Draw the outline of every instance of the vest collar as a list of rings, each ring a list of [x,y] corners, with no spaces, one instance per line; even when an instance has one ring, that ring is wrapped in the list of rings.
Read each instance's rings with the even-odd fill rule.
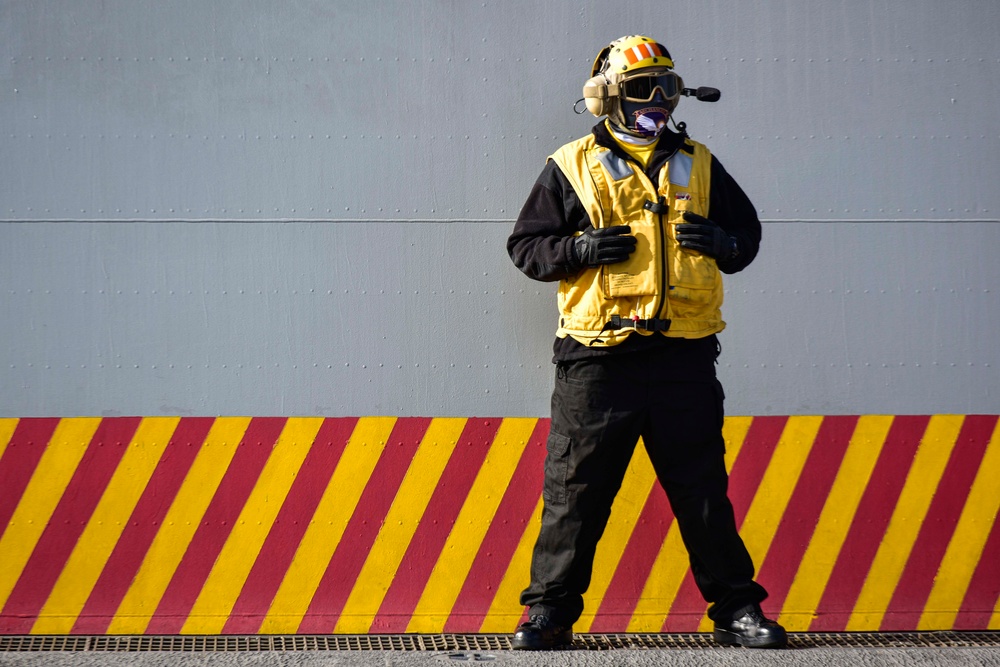
[[[658,176],[663,166],[684,144],[687,135],[673,132],[668,129],[663,129],[645,172],[655,184],[658,180]],[[614,138],[607,126],[607,121],[603,121],[595,125],[592,129],[596,144],[610,150],[617,156],[634,163],[634,159],[625,152]]]

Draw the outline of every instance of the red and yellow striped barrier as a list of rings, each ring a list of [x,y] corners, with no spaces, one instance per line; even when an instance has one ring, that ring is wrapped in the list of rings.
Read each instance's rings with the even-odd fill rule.
[[[517,418],[115,418],[0,418],[0,634],[509,632],[523,615],[516,598],[524,586],[541,507],[541,474],[548,420]],[[997,416],[997,415],[729,417],[725,425],[733,501],[742,533],[771,596],[764,606],[792,631],[1000,629],[1000,429]],[[649,632],[709,629],[673,517],[644,454],[635,456],[597,556],[594,577],[578,632]]]

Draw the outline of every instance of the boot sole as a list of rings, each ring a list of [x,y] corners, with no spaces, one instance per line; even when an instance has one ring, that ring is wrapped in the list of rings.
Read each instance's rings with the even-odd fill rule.
[[[784,634],[777,636],[744,637],[735,633],[723,630],[717,629],[713,632],[714,639],[719,645],[730,646],[740,646],[750,648],[785,648],[787,645],[787,638]]]
[[[554,650],[568,647],[572,645],[573,639],[572,633],[568,636],[562,636],[554,639],[550,642],[540,642],[538,643],[518,640],[516,637],[511,640],[511,649],[516,650],[541,651],[548,650]]]

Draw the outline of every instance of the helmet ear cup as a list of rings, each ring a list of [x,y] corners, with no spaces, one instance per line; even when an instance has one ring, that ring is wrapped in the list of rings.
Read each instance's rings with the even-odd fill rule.
[[[587,80],[584,85],[583,90],[583,94],[587,109],[595,116],[601,116],[606,114],[610,111],[611,105],[611,100],[609,94],[609,87],[607,79],[604,75],[599,74]]]

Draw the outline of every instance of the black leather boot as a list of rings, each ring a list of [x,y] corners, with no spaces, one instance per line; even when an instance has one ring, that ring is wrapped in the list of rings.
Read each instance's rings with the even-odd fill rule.
[[[765,617],[759,606],[755,604],[737,611],[734,618],[727,622],[716,622],[713,635],[716,642],[723,645],[735,645],[753,648],[784,648],[787,643],[787,636],[783,627],[776,622]]]
[[[570,645],[573,640],[572,628],[554,625],[546,615],[532,615],[529,621],[520,625],[512,638],[511,645],[512,649],[527,650],[540,650],[551,649]]]

